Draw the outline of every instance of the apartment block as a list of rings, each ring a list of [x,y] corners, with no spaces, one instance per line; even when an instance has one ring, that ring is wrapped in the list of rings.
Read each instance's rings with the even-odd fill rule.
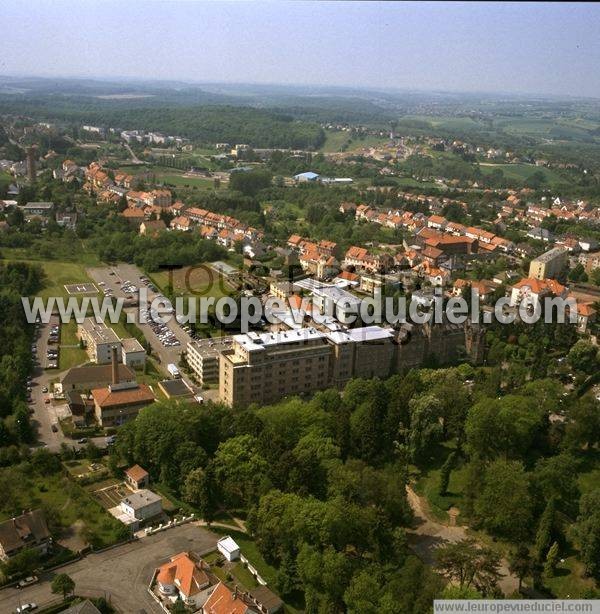
[[[219,396],[221,401],[231,406],[274,403],[288,395],[310,394],[327,388],[341,388],[352,378],[386,378],[395,373],[405,372],[433,357],[441,364],[452,363],[459,359],[470,358],[476,365],[482,361],[484,343],[481,332],[477,327],[447,324],[438,325],[406,326],[397,332],[376,325],[349,329],[341,327],[323,332],[313,327],[257,334],[253,332],[232,337],[228,348],[219,352]],[[464,348],[461,355],[459,348]]]
[[[331,347],[325,334],[313,328],[259,334],[253,332],[234,336],[231,349],[222,352],[220,356],[219,389],[220,399],[227,404],[244,406],[252,403],[265,404],[273,403],[287,395],[297,395],[327,388],[330,384],[330,366],[332,359]]]
[[[529,278],[541,280],[555,278],[566,268],[568,261],[568,251],[563,248],[557,247],[548,251],[531,261],[529,272]]]

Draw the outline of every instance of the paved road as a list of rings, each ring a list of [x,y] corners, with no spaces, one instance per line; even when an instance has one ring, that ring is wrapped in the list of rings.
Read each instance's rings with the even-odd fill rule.
[[[191,338],[181,327],[173,317],[167,324],[180,342],[180,346],[170,347],[163,346],[151,327],[147,324],[139,323],[139,308],[127,308],[125,313],[135,315],[135,321],[147,340],[151,345],[154,357],[158,359],[161,367],[167,377],[169,377],[166,367],[169,363],[178,364],[182,353],[186,351],[187,345]],[[135,265],[125,264],[120,264],[115,266],[89,269],[88,274],[97,282],[104,282],[104,288],[108,287],[112,289],[115,298],[120,297],[125,298],[126,294],[121,289],[122,282],[128,280],[139,288],[147,289],[148,300],[151,301],[159,295],[146,288],[139,278],[144,275]],[[194,391],[198,388],[190,380],[183,376],[187,384],[191,386]]]
[[[32,424],[37,430],[38,440],[42,445],[46,445],[53,450],[59,449],[62,442],[67,439],[59,428],[57,433],[52,431],[52,424],[58,424],[58,418],[54,406],[50,404],[45,404],[45,399],[48,398],[48,393],[43,393],[41,388],[50,386],[50,380],[57,377],[57,370],[46,371],[43,367],[47,363],[46,354],[48,346],[48,337],[52,323],[46,324],[41,323],[36,338],[37,354],[32,375],[32,389],[31,394],[32,402],[29,406],[33,409]]]
[[[155,568],[167,560],[172,555],[184,551],[190,551],[200,554],[215,549],[218,536],[194,524],[185,524],[100,553],[91,554],[81,560],[60,568],[54,572],[41,575],[39,583],[23,589],[9,588],[0,591],[0,612],[5,613],[14,612],[19,603],[34,602],[40,606],[57,599],[50,591],[51,580],[57,573],[66,573],[75,581],[77,593],[87,596],[104,596],[115,604],[122,613],[137,613],[144,609],[147,613],[159,613],[163,612],[146,591]]]

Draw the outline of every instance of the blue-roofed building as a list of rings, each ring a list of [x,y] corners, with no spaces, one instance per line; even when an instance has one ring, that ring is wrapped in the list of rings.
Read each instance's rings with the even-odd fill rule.
[[[316,173],[312,172],[303,172],[305,173],[301,173],[294,176],[294,180],[298,182],[315,181],[319,179],[320,175]]]

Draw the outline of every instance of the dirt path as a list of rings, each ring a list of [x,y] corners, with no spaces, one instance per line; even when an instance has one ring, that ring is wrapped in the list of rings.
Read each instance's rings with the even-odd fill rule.
[[[408,501],[413,511],[415,520],[414,528],[408,531],[408,543],[415,553],[426,563],[432,565],[435,561],[435,550],[446,543],[454,543],[469,537],[466,526],[452,526],[441,523],[432,517],[427,501],[416,493],[411,487],[406,487]],[[509,572],[507,560],[501,559],[500,572],[504,575],[498,584],[506,596],[518,590],[518,579]]]

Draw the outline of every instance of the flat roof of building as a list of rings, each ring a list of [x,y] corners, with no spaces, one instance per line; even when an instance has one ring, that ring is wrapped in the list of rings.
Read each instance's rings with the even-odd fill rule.
[[[113,329],[108,327],[105,323],[98,323],[95,319],[90,317],[91,318],[85,318],[83,322],[79,325],[87,334],[93,338],[96,343],[113,343],[118,344],[122,341],[120,339]]]
[[[261,351],[268,347],[291,343],[295,343],[319,339],[325,339],[325,335],[319,331],[312,327],[308,327],[295,330],[261,333],[250,332],[246,334],[235,335],[233,340],[241,345],[248,351]]]
[[[334,285],[330,285],[313,289],[313,295],[321,297],[327,300],[331,300],[336,304],[344,304],[348,306],[360,304],[361,300],[360,298],[338,286]]]
[[[358,328],[334,331],[326,334],[328,339],[335,344],[354,343],[366,342],[389,339],[393,339],[393,333],[388,329],[386,329],[379,326],[367,326]]]
[[[49,210],[53,208],[55,203],[51,202],[28,202],[27,204],[23,206],[23,209],[44,209]]]
[[[216,261],[211,263],[212,268],[226,276],[232,275],[237,273],[237,269],[230,265],[224,262],[220,261]]]
[[[121,340],[122,347],[122,351],[126,353],[137,352],[145,352],[144,348],[138,340],[134,338],[127,338]]]
[[[134,510],[141,509],[149,505],[163,500],[158,494],[157,494],[147,489],[142,489],[130,494],[123,498],[122,502],[129,506]]]
[[[169,398],[176,397],[188,396],[192,396],[193,392],[182,379],[172,379],[170,380],[159,381],[158,385]]]
[[[230,349],[233,342],[233,336],[225,336],[223,337],[202,339],[196,340],[192,340],[188,343],[188,347],[193,347],[193,349],[199,353],[202,358],[218,357],[219,353],[224,350]]]
[[[544,253],[539,256],[532,261],[535,262],[547,262],[560,255],[568,253],[566,249],[561,247],[555,247]]]

